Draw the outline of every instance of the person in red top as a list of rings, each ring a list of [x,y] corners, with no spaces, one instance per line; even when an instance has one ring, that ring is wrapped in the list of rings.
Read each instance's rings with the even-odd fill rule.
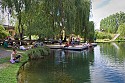
[[[67,41],[64,47],[69,47],[69,43]]]

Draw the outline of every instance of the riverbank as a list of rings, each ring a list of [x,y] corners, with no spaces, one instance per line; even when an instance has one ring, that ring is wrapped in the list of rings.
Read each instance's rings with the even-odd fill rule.
[[[125,40],[114,40],[114,41],[107,39],[98,39],[94,42],[99,43],[103,43],[116,42],[125,42]]]
[[[21,58],[21,62],[13,64],[12,64],[9,62],[10,58],[10,52],[12,52],[12,49],[5,49],[1,47],[0,46],[0,50],[2,50],[0,53],[0,83],[17,83],[17,74],[21,65],[26,61],[28,60],[28,56],[23,53],[26,51],[17,51],[22,54],[23,57]]]

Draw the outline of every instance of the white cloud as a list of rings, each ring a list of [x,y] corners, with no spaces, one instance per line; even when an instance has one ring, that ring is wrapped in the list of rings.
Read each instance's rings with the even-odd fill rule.
[[[92,1],[92,5],[93,19],[94,20],[96,27],[95,25],[96,29],[99,29],[99,27],[101,19],[102,19],[108,16],[117,12],[123,11],[124,13],[125,11],[125,0],[112,0],[106,4],[104,5],[102,5],[102,8],[101,6],[97,6],[97,5],[102,4],[103,1],[99,0],[94,0]],[[99,7],[101,8],[97,8],[98,7]]]

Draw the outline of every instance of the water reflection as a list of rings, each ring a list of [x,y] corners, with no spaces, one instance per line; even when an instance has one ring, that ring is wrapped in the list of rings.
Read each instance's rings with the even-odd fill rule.
[[[52,55],[47,58],[43,60],[37,61],[32,61],[27,63],[26,65],[27,65],[20,75],[21,77],[21,83],[39,83],[77,83],[90,82],[90,72],[89,65],[91,65],[93,63],[94,59],[94,54],[93,50],[91,54],[88,50],[80,52],[76,51],[77,52],[73,51],[56,50],[52,50]],[[24,75],[21,75],[22,74]]]
[[[125,83],[125,50],[124,52],[125,47],[125,43],[101,43],[96,47],[88,49],[90,50],[79,51],[75,51],[57,50],[53,50],[51,51],[51,55],[47,57],[44,59],[36,61],[29,61],[22,70],[21,74],[20,75],[20,83]]]
[[[92,74],[91,72],[92,81],[91,79],[92,83],[99,83],[97,82],[106,83],[124,83],[125,81],[125,59],[123,58],[121,59],[120,55],[119,57],[119,51],[122,51],[122,53],[123,53],[122,47],[116,43],[115,45],[111,43],[106,43],[108,44],[101,44],[97,46],[94,50],[95,54],[93,55],[95,55],[95,59],[94,62],[95,66],[93,67],[92,68]],[[97,78],[100,80],[95,80]],[[124,54],[121,55],[123,56]],[[116,46],[117,44],[117,48]],[[104,82],[101,82],[102,81]]]
[[[64,50],[56,50],[55,55],[55,64],[66,63],[67,61],[66,60],[67,58]]]

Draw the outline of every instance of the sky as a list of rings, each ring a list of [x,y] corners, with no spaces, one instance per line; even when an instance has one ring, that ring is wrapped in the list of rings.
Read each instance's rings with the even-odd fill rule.
[[[101,19],[105,18],[110,15],[114,14],[121,11],[124,12],[125,12],[125,0],[92,0],[92,14],[90,20],[94,21],[95,25],[95,29],[99,29]]]

